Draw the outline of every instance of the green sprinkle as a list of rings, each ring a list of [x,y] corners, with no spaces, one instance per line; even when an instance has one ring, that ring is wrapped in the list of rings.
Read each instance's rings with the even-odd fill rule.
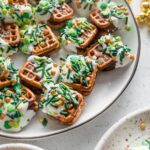
[[[24,38],[24,43],[26,44],[30,44],[30,38]]]
[[[20,118],[16,121],[18,122],[14,122],[13,127],[13,128],[17,128],[15,129],[19,128],[20,122]]]
[[[69,95],[71,100],[75,105],[79,105],[79,103],[76,98],[74,98],[70,93]]]
[[[60,32],[64,32],[65,31],[65,27],[61,27],[63,28],[60,28]]]
[[[99,44],[103,44],[105,42],[101,39],[98,40]]]
[[[107,3],[103,2],[101,2],[100,5],[100,9],[102,9],[103,10],[107,8]]]
[[[132,50],[128,47],[126,47],[126,50],[129,52]]]
[[[1,107],[0,110],[0,116],[3,112],[3,109]]]
[[[75,55],[70,58],[70,59],[73,64],[75,64],[79,61],[79,57]]]
[[[59,113],[65,116],[67,116],[69,113],[65,111],[62,111]]]
[[[59,87],[57,90],[58,94],[62,94],[63,95],[64,94],[63,89],[62,91]]]
[[[28,45],[24,45],[21,50],[22,50],[23,53],[28,54],[29,54],[29,46]]]
[[[125,19],[125,23],[127,26],[128,22],[128,17],[126,17]]]
[[[23,29],[24,27],[24,29],[28,29],[29,26],[28,25],[24,25]]]
[[[21,20],[17,20],[16,22],[18,26],[21,26],[23,24]]]
[[[118,37],[117,35],[116,40],[121,41],[122,41],[122,39],[119,35]]]
[[[105,11],[100,13],[104,16],[109,16],[109,12]]]
[[[67,24],[70,29],[73,25],[73,23],[71,19],[70,22],[69,20]]]
[[[127,24],[125,27],[126,32],[127,31],[131,31],[132,27],[131,29],[131,25]]]
[[[64,83],[60,83],[60,87],[65,90],[70,91],[70,87],[66,86]]]
[[[31,20],[30,19],[26,19],[23,21],[27,24],[30,24],[31,22]]]
[[[21,87],[22,89],[22,85],[20,84],[15,84],[17,85],[13,85],[15,86],[13,87],[15,91],[17,94],[21,94],[22,92]]]
[[[9,104],[7,107],[7,111],[10,113],[15,111],[16,109],[15,105]]]
[[[21,16],[24,18],[29,18],[29,16],[30,18],[29,13],[25,13]]]
[[[9,121],[5,121],[4,123],[4,127],[7,129],[11,129],[13,127],[9,125]]]
[[[48,123],[48,122],[47,118],[43,118],[42,123],[43,126],[46,127]]]
[[[2,14],[5,14],[3,15],[7,14],[7,9],[3,8],[2,10]]]
[[[71,36],[72,35],[73,36],[77,34],[76,30],[71,28],[72,29],[70,29],[66,32]]]

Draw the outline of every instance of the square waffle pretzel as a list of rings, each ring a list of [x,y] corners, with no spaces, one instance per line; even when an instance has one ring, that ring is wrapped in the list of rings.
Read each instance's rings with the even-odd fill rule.
[[[64,3],[62,3],[61,6],[61,8],[55,8],[53,9],[53,13],[51,17],[51,21],[53,22],[57,22],[60,23],[68,20],[72,18],[73,16],[73,10],[68,4]]]
[[[30,110],[34,110],[36,112],[38,110],[39,106],[38,102],[36,101],[36,97],[34,93],[28,88],[24,86],[21,87],[22,93],[22,95],[20,97],[28,101],[29,103],[29,108]],[[5,92],[8,93],[15,93],[15,90],[14,92],[13,87],[9,87],[11,88]]]
[[[71,125],[75,123],[79,117],[84,108],[85,104],[84,98],[81,94],[76,91],[73,91],[73,93],[77,95],[77,100],[79,104],[68,110],[69,114],[66,116],[61,114],[60,116],[55,117],[48,114],[47,113],[48,118],[58,121],[60,123],[68,125]],[[44,97],[41,97],[41,101],[42,99]],[[51,92],[50,90],[49,92]]]
[[[80,45],[78,48],[81,49],[83,49],[87,47],[87,45],[88,47],[91,42],[92,42],[96,35],[98,31],[96,27],[94,25],[90,24],[90,25],[92,29],[93,30],[89,30],[91,31],[85,29],[85,31],[86,32],[82,33],[81,38],[82,38],[84,42],[81,44]]]
[[[69,115],[67,116],[62,115],[57,118],[55,118],[49,115],[47,116],[51,119],[53,119],[63,124],[72,125],[76,122],[84,108],[85,104],[83,96],[80,94],[78,94],[78,98],[79,106],[75,107],[70,110],[69,111]]]
[[[75,90],[79,92],[80,93],[85,96],[89,95],[92,91],[95,84],[97,69],[97,67],[95,67],[94,71],[90,74],[92,75],[87,76],[90,78],[88,86],[83,86],[83,85],[78,83],[74,83],[64,82],[65,84],[71,87]]]
[[[101,10],[93,10],[95,11],[91,12],[89,17],[92,23],[96,25],[98,28],[102,29],[106,29],[112,25],[112,23],[111,22],[106,20],[106,19],[101,16],[100,11]]]
[[[12,5],[20,4],[21,5],[27,5],[28,4],[28,0],[8,0],[8,3]]]
[[[109,55],[103,54],[102,50],[103,50],[100,44],[96,44],[94,45],[90,48],[87,50],[87,56],[91,57],[89,58],[94,58],[92,57],[96,56],[98,64],[98,70],[104,70],[115,64],[115,62]]]
[[[29,85],[33,87],[34,88],[42,90],[43,88],[40,83],[40,79],[41,80],[37,73],[35,72],[34,65],[32,62],[26,62],[22,68],[20,70],[19,75],[20,79],[24,82],[23,83],[27,84],[28,87]]]
[[[29,109],[31,109],[35,111],[36,112],[38,110],[39,106],[38,102],[36,101],[36,97],[34,93],[28,88],[24,86],[22,86],[22,90],[25,92],[22,94],[22,97],[28,100],[29,102]]]
[[[20,40],[20,38],[19,27],[15,24],[1,24],[0,27],[0,32],[2,37],[5,41],[9,43],[9,45],[13,46],[17,46]]]
[[[54,34],[50,28],[51,27],[46,26],[44,30],[43,31],[43,39],[44,39],[46,40],[40,43],[32,49],[32,54],[35,55],[43,55],[48,53],[58,48],[59,46],[59,42]]]

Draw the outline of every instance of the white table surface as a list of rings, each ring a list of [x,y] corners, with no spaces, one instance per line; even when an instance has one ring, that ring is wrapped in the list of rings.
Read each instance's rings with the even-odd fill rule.
[[[60,134],[60,135],[53,136],[43,140],[29,141],[19,141],[15,140],[3,139],[0,138],[0,144],[8,143],[17,142],[27,143],[39,146],[45,149],[46,150],[93,150],[95,146],[104,133],[117,121],[127,114],[132,112],[136,110],[147,106],[150,105],[150,30],[149,32],[145,26],[144,28],[140,28],[142,44],[140,61],[139,64],[137,71],[132,81],[128,87],[118,100],[108,109],[102,114],[90,122],[80,127],[68,132]],[[132,9],[135,13],[139,12],[139,4],[141,0],[133,0],[132,4],[131,5]]]

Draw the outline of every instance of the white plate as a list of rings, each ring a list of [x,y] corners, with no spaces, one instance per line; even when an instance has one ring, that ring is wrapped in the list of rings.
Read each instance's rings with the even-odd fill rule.
[[[129,20],[132,26],[132,28],[131,32],[123,32],[117,33],[123,37],[123,41],[132,49],[136,59],[135,60],[130,66],[120,69],[115,70],[108,72],[99,72],[97,76],[96,83],[93,91],[92,94],[85,99],[87,104],[84,111],[79,119],[73,126],[68,126],[70,127],[60,125],[52,120],[50,123],[47,127],[43,127],[39,122],[37,118],[39,117],[35,117],[26,128],[22,131],[18,133],[14,133],[14,134],[1,131],[0,132],[0,136],[9,138],[28,139],[42,138],[64,132],[79,126],[91,120],[108,108],[121,94],[126,88],[130,82],[133,77],[136,70],[139,59],[140,51],[140,37],[139,32],[132,13],[130,9],[130,15]],[[27,58],[26,56],[20,53],[17,53],[13,58],[13,59],[18,67],[21,67],[26,60]],[[62,50],[58,52],[54,52],[51,56],[54,60],[58,61],[59,57],[65,54],[63,52]],[[128,7],[129,7],[126,2],[122,1]],[[40,116],[40,114],[37,115]]]
[[[0,150],[45,150],[41,148],[39,148],[39,147],[28,144],[17,143],[13,144],[14,143],[10,144],[4,144],[0,146]]]
[[[142,145],[142,143],[150,138],[150,108],[144,108],[146,109],[139,110],[133,113],[128,115],[119,121],[109,129],[101,139],[97,145],[95,149],[96,150],[126,150],[124,149],[128,146],[132,147]],[[141,130],[140,126],[142,122],[146,124],[146,126],[145,130]]]

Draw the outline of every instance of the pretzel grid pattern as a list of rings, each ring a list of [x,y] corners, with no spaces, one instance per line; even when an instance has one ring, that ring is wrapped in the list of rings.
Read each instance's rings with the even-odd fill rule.
[[[23,98],[28,99],[29,102],[35,101],[35,96],[29,89],[24,86],[23,85],[22,90],[25,92],[22,96]]]
[[[64,82],[65,84],[71,87],[75,90],[79,92],[80,93],[85,96],[89,95],[92,91],[95,84],[97,69],[97,67],[95,67],[93,72],[88,76],[90,78],[88,86],[83,86],[83,85],[78,83],[74,83]]]
[[[96,35],[98,30],[97,29],[94,25],[90,24],[90,25],[92,28],[92,30],[85,30],[83,34],[82,33],[81,37],[84,41],[85,42],[79,45],[81,46],[77,47],[83,49],[85,48],[91,43]]]
[[[55,22],[63,22],[72,18],[73,16],[73,10],[72,9],[68,4],[64,3],[61,5],[61,8],[54,8],[53,10],[53,14],[51,20]]]
[[[108,28],[111,24],[111,22],[106,20],[106,19],[102,17],[99,10],[94,10],[91,14],[90,12],[90,17],[89,15],[91,22],[92,20],[92,24],[93,23],[98,27],[102,29],[104,29]]]
[[[11,46],[15,46],[19,43],[20,39],[19,28],[16,24],[11,24],[7,25],[3,25],[3,28],[1,25],[2,38],[8,42]]]
[[[50,52],[58,48],[59,47],[59,43],[57,39],[54,34],[48,26],[47,25],[43,31],[43,39],[44,39],[46,40],[42,42],[33,48],[32,53],[34,55],[42,55],[46,53]]]
[[[38,110],[39,106],[38,102],[36,100],[36,96],[35,95],[31,90],[24,86],[22,86],[22,89],[25,93],[21,96],[24,98],[28,100],[29,104],[29,109],[31,109],[35,111],[36,112]]]
[[[28,84],[33,86],[34,87],[38,88],[39,89],[43,89],[40,83],[40,79],[41,80],[39,76],[37,74],[34,69],[34,64],[30,62],[26,62],[25,64],[21,69],[19,73],[19,75],[21,79],[22,80]]]
[[[69,115],[66,116],[62,115],[58,116],[60,117],[55,118],[49,115],[47,116],[51,119],[53,119],[61,123],[65,124],[70,125],[74,124],[79,117],[85,105],[84,99],[83,96],[75,91],[73,92],[76,93],[77,93],[77,97],[78,99],[79,105],[69,110],[68,109]]]
[[[36,112],[38,110],[39,106],[38,102],[36,101],[36,97],[34,93],[28,88],[24,86],[21,87],[23,88],[21,88],[23,92],[26,92],[20,96],[22,98],[28,101],[29,103],[28,109],[33,110]],[[14,91],[11,87],[8,91],[11,93],[14,93]]]
[[[103,50],[101,46],[99,45],[101,44],[97,44],[93,46],[87,51],[87,55],[91,58],[93,58],[93,56],[96,56],[98,61],[102,62],[99,64],[98,65],[98,70],[103,70],[110,66],[111,65],[115,63],[113,59],[108,55],[103,54],[102,50]]]

